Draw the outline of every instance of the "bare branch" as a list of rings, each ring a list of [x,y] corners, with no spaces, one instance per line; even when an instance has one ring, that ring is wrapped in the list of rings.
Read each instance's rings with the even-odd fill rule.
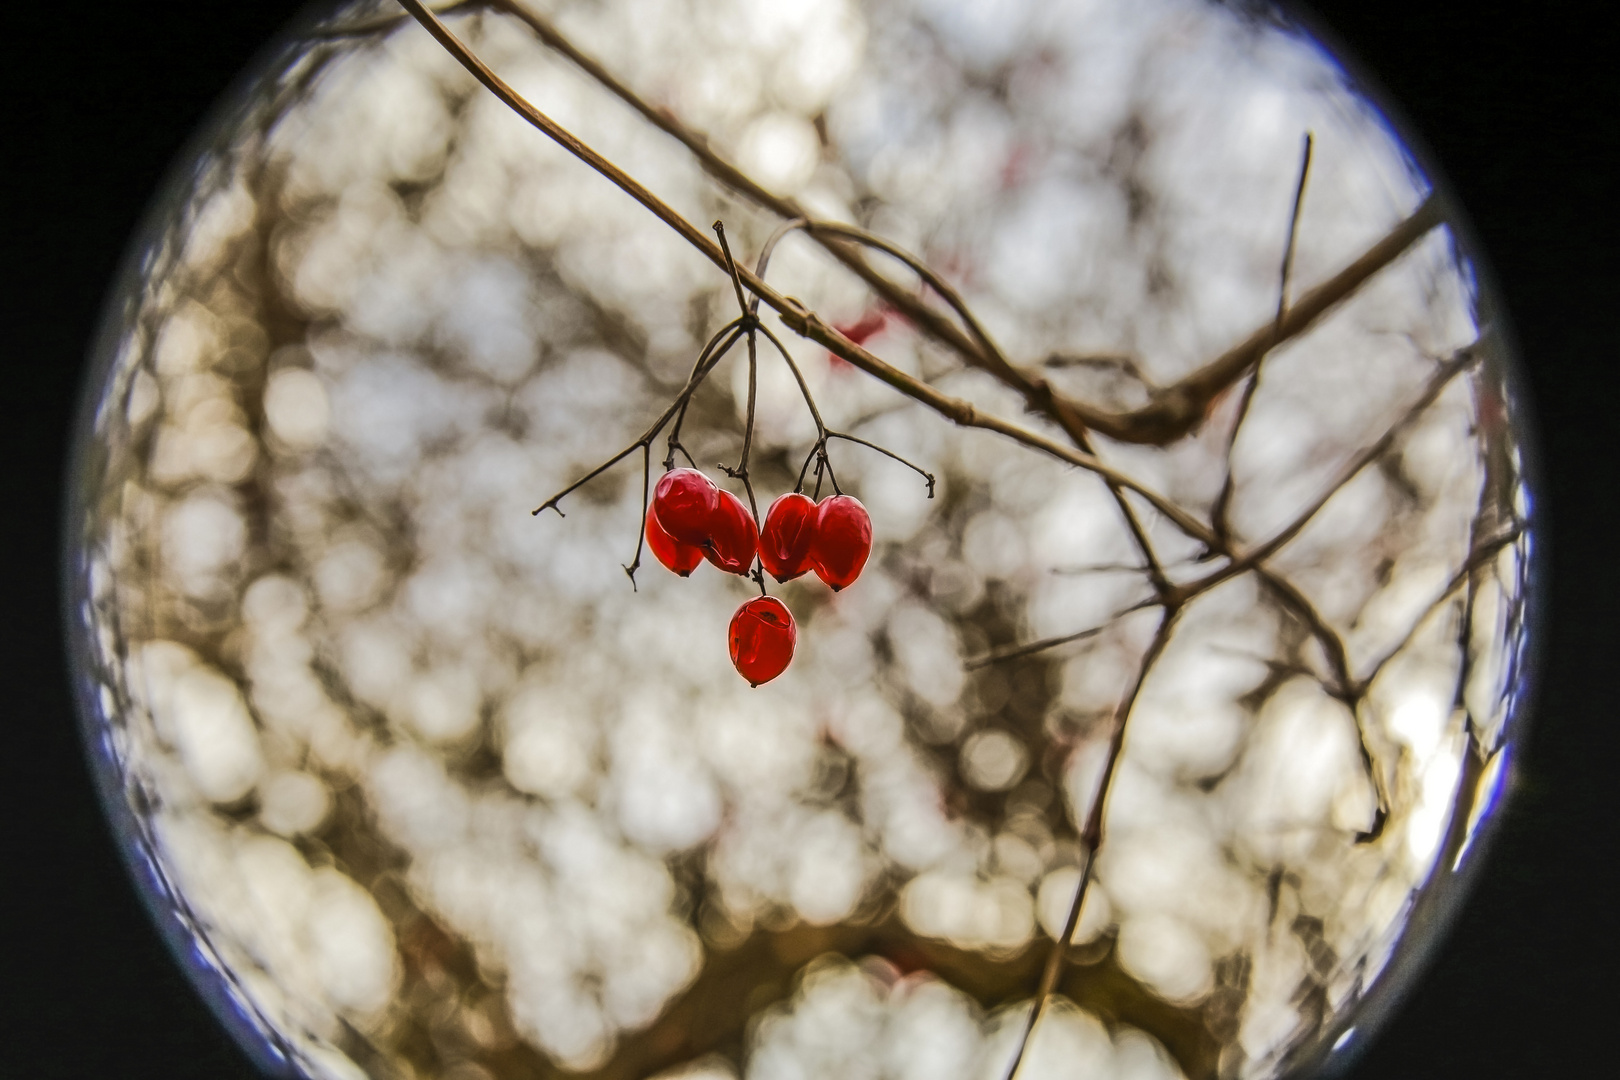
[[[1119,414],[1064,399],[1063,406],[1074,422],[1122,442],[1165,445],[1196,429],[1213,398],[1241,377],[1270,348],[1304,332],[1321,316],[1442,222],[1439,200],[1431,196],[1409,217],[1333,277],[1299,299],[1280,326],[1269,322],[1212,362],[1157,395],[1151,405]],[[705,137],[690,130],[669,112],[653,106],[574,45],[549,22],[516,0],[489,0],[525,23],[546,45],[563,54],[596,81],[694,154],[703,169],[719,182],[791,222],[810,217],[796,201],[773,194],[711,149]],[[823,229],[817,240],[911,322],[959,354],[966,363],[1013,380],[1007,383],[1031,399],[1031,405],[1071,429],[1041,397],[1052,392],[1038,376],[1027,376],[1006,365],[938,313],[876,271],[851,244],[833,238]],[[719,266],[717,254],[697,244]],[[846,354],[828,344],[829,350],[847,360]],[[408,6],[420,6],[420,0],[400,0]],[[696,229],[681,233],[692,242]],[[775,309],[769,294],[758,294]]]
[[[1091,638],[1104,632],[1126,615],[1160,605],[1156,598],[1149,598],[1118,611],[1101,624],[1078,632],[999,648],[965,661],[964,670],[974,670],[997,663],[1030,655],[1055,647]]]
[[[638,182],[547,117],[496,76],[418,0],[399,0],[431,34],[494,94],[541,131],[624,190],[722,269],[731,272],[726,258],[718,245]],[[779,313],[786,325],[859,368],[959,424],[991,430],[1044,450],[1059,445],[1001,420],[979,416],[971,404],[949,398],[855,344],[796,301],[782,296],[745,268],[736,269],[743,284]],[[1162,497],[1125,478],[1090,455],[1059,449],[1056,455],[1138,492],[1182,529],[1193,528],[1201,539],[1208,531]],[[1066,430],[1084,431],[1072,410],[1041,381],[1035,394],[1053,411]]]
[[[1232,454],[1260,381],[1262,359],[1255,362],[1254,369],[1243,386],[1238,406],[1228,437],[1225,453],[1225,473],[1222,486],[1211,510],[1211,524],[1216,534],[1224,543],[1229,541],[1228,509],[1235,487]],[[1302,157],[1289,220],[1279,278],[1277,311],[1274,323],[1274,336],[1279,331],[1285,317],[1300,214],[1312,157],[1313,135],[1308,131],[1304,137]]]
[[[1117,707],[1108,752],[1099,782],[1080,833],[1080,840],[1084,861],[1079,882],[1061,934],[1054,941],[1043,970],[1034,1003],[1005,1076],[1007,1080],[1015,1080],[1030,1040],[1061,975],[1068,943],[1076,930],[1089,886],[1094,876],[1095,857],[1102,841],[1104,810],[1122,752],[1129,718],[1152,666],[1163,653],[1179,615],[1179,609],[1166,609],[1142,659],[1136,676]]]
[[[1423,625],[1460,589],[1471,580],[1474,573],[1494,559],[1503,548],[1515,542],[1522,533],[1522,527],[1516,526],[1506,532],[1476,545],[1468,557],[1442,590],[1431,602],[1420,615],[1414,618],[1401,640],[1373,663],[1368,672],[1355,686],[1357,696],[1363,695],[1390,661],[1406,649]]]
[[[641,501],[642,509],[641,522],[638,530],[636,551],[631,564],[623,567],[632,584],[633,591],[638,591],[635,575],[641,564],[641,556],[645,542],[647,523],[647,516],[650,510],[650,488],[651,452],[650,442],[641,446],[643,454],[643,493]]]
[[[1160,392],[1149,406],[1119,414],[1083,410],[1082,416],[1090,428],[1119,441],[1158,445],[1168,444],[1199,427],[1215,397],[1252,368],[1267,351],[1307,331],[1321,316],[1357,291],[1366,281],[1405,253],[1414,243],[1443,222],[1440,201],[1432,194],[1407,218],[1330,279],[1303,295],[1290,307],[1280,326],[1271,321],[1200,369]]]
[[[737,320],[722,328],[705,347],[686,386],[649,428],[628,446],[539,505],[531,514],[538,515],[548,508],[556,511],[559,516],[565,516],[558,505],[563,498],[606,471],[637,449],[648,447],[659,431],[677,414],[684,415],[685,405],[703,380],[743,332]]]
[[[1269,539],[1235,556],[1229,564],[1183,589],[1189,595],[1197,594],[1254,566],[1268,558],[1295,537],[1337,493],[1365,468],[1384,454],[1404,431],[1423,414],[1455,376],[1475,363],[1479,354],[1474,346],[1467,346],[1440,366],[1418,397],[1386,431],[1352,460],[1316,500]]]

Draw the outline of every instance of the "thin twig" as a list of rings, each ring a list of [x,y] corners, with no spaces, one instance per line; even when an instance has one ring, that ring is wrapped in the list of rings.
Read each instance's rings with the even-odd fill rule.
[[[667,451],[663,464],[667,472],[674,467],[674,455],[677,448],[687,459],[689,464],[696,468],[695,460],[680,442],[680,435],[691,399],[689,391],[680,403],[668,436]],[[742,320],[738,319],[728,324],[715,334],[694,362],[693,368],[688,378],[687,387],[694,390],[712,350],[722,337],[734,329],[741,331]]]
[[[1425,609],[1423,613],[1414,619],[1401,640],[1373,663],[1364,677],[1356,683],[1357,696],[1363,695],[1389,662],[1406,649],[1421,628],[1464,584],[1469,582],[1475,572],[1495,558],[1503,548],[1517,541],[1523,529],[1516,526],[1506,532],[1475,546],[1468,557],[1442,590]]]
[[[307,39],[331,40],[373,36],[393,30],[407,21],[408,15],[397,15],[380,16],[348,22],[336,22],[320,25],[306,34]],[[465,10],[492,6],[492,0],[459,0],[436,8],[436,12],[441,18]]]
[[[1160,605],[1157,598],[1148,598],[1117,612],[1101,624],[1078,632],[999,648],[969,659],[963,665],[965,670],[974,670],[993,664],[1027,656],[1059,646],[1091,638],[1105,632],[1126,615]]]
[[[716,220],[713,225],[734,288],[740,311],[739,321],[747,334],[748,368],[748,382],[743,443],[738,466],[734,469],[721,464],[720,468],[733,478],[743,482],[756,528],[759,524],[759,511],[748,468],[756,416],[757,382],[757,353],[756,332],[759,326],[758,319],[752,313],[745,297],[738,266],[731,252],[722,221]]]
[[[530,514],[538,515],[547,509],[552,509],[561,517],[565,516],[559,505],[563,498],[606,471],[638,448],[646,448],[666,423],[679,412],[708,374],[743,332],[738,319],[722,328],[707,344],[687,384],[680,393],[646,431],[628,446],[536,507]]]
[[[1144,572],[1144,568],[1137,564],[1118,562],[1108,562],[1052,567],[1049,572],[1056,575],[1071,576],[1081,576],[1106,573],[1129,573],[1138,574]],[[1181,567],[1185,564],[1175,564]]]
[[[928,499],[934,499],[936,479],[934,475],[902,456],[878,444],[857,436],[840,431],[829,430],[826,435],[827,440],[837,439],[864,446],[888,457],[918,473],[925,480]]]
[[[1418,397],[1386,431],[1352,460],[1323,492],[1309,506],[1269,539],[1233,557],[1228,564],[1195,583],[1183,588],[1190,594],[1202,592],[1256,565],[1269,557],[1295,537],[1337,493],[1371,463],[1383,455],[1400,435],[1423,414],[1456,375],[1476,363],[1478,352],[1472,345],[1460,350],[1438,368]],[[1227,546],[1220,544],[1217,549],[1225,551]]]
[[[1166,646],[1179,615],[1179,609],[1166,609],[1139,666],[1136,676],[1117,707],[1107,757],[1079,837],[1084,861],[1079,882],[1062,931],[1053,944],[1042,973],[1034,1003],[1005,1076],[1006,1080],[1015,1080],[1032,1035],[1061,976],[1068,944],[1076,930],[1089,886],[1094,876],[1095,857],[1102,841],[1104,809],[1122,752],[1129,718],[1148,674]]]
[[[1228,512],[1235,485],[1233,451],[1261,379],[1263,356],[1256,362],[1243,387],[1225,450],[1225,473],[1222,486],[1211,510],[1211,526],[1224,543],[1230,540]],[[1274,325],[1274,336],[1279,332],[1287,310],[1288,295],[1302,203],[1312,158],[1313,136],[1308,131],[1304,137],[1302,156],[1289,221],[1279,275],[1278,301]]]
[[[800,471],[795,490],[802,490],[803,479],[811,461],[818,458],[825,461],[827,441],[839,439],[864,446],[883,454],[915,471],[926,481],[929,499],[934,497],[936,479],[933,474],[891,450],[869,440],[843,432],[827,428],[801,370],[785,346],[763,322],[757,328],[777,350],[792,373],[817,429],[818,436]]]

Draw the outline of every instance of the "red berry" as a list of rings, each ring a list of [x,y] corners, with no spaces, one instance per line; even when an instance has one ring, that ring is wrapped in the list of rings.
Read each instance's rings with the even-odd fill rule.
[[[835,495],[825,499],[818,505],[814,536],[810,551],[811,564],[820,578],[834,590],[838,591],[854,582],[861,572],[870,553],[872,533],[869,515],[862,504],[850,495]]]
[[[677,541],[662,528],[654,514],[647,513],[645,535],[649,547],[659,562],[683,578],[688,576],[703,560],[705,552],[702,548]]]
[[[708,541],[704,546],[704,556],[723,571],[740,575],[747,574],[753,562],[757,549],[758,533],[752,514],[739,498],[727,491],[719,490],[717,508],[710,520],[708,530]]]
[[[760,536],[759,553],[762,566],[779,582],[785,582],[801,576],[811,568],[809,553],[815,534],[817,506],[809,497],[799,493],[787,493],[777,498],[768,509]]]
[[[719,503],[720,489],[706,476],[696,469],[678,468],[666,472],[657,483],[652,502],[652,510],[663,530],[677,542],[701,547],[709,537],[711,522]]]
[[[729,627],[729,644],[731,657],[738,672],[754,686],[770,681],[786,669],[792,658],[796,643],[796,627],[790,612],[777,598],[761,595],[743,604],[734,615]]]

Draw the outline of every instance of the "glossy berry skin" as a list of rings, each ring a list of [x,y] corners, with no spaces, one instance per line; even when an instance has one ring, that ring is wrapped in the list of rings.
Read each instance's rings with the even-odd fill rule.
[[[872,535],[870,517],[862,504],[850,495],[835,495],[822,500],[817,509],[815,533],[810,550],[811,565],[819,577],[836,592],[856,581],[871,551]]]
[[[678,542],[662,528],[654,514],[647,513],[645,535],[648,546],[660,563],[683,578],[689,576],[696,567],[702,563],[705,553],[701,547]]]
[[[701,547],[708,539],[711,523],[719,504],[720,489],[706,476],[694,468],[677,468],[666,472],[659,480],[655,488],[652,503],[652,511],[664,531],[677,542]]]
[[[740,575],[747,574],[752,565],[758,546],[758,533],[752,514],[739,498],[727,491],[720,489],[717,508],[709,522],[708,539],[703,549],[704,557],[723,571]]]
[[[791,661],[796,643],[796,626],[790,612],[777,598],[760,596],[746,602],[735,613],[730,625],[728,638],[731,658],[738,672],[754,687],[773,679],[784,671]]]
[[[759,541],[759,555],[762,566],[779,582],[788,582],[811,570],[810,549],[815,535],[818,507],[810,498],[794,491],[778,497],[767,510]]]

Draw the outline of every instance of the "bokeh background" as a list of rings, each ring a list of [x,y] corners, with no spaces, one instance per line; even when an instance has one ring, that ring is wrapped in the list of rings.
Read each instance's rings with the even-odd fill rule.
[[[1415,1023],[1420,1033],[1407,1042],[1409,1048],[1430,1044],[1449,1048],[1443,1054],[1451,1061],[1469,1045],[1455,1037],[1464,1017],[1482,1015],[1478,1010],[1470,1014],[1467,1002],[1472,1001],[1493,1015],[1505,1011],[1523,1017],[1527,1025],[1507,1053],[1535,1053],[1522,1061],[1547,1061],[1542,1055],[1564,1052],[1579,1041],[1569,1035],[1569,1028],[1576,1028],[1581,1004],[1598,1000],[1590,995],[1579,976],[1580,968],[1563,966],[1557,950],[1538,952],[1535,943],[1566,940],[1557,936],[1562,931],[1569,941],[1584,940],[1581,935],[1602,935],[1600,920],[1583,918],[1582,905],[1590,895],[1579,888],[1581,858],[1567,857],[1557,845],[1561,836],[1569,836],[1569,844],[1582,850],[1601,837],[1601,825],[1580,835],[1559,831],[1557,813],[1552,814],[1554,829],[1547,829],[1546,817],[1537,818],[1538,803],[1543,808],[1578,810],[1587,790],[1566,785],[1553,789],[1546,778],[1557,774],[1550,765],[1541,775],[1544,787],[1537,793],[1536,760],[1555,764],[1570,760],[1559,756],[1582,746],[1583,760],[1601,760],[1601,740],[1582,730],[1576,720],[1563,720],[1572,726],[1570,737],[1549,742],[1548,730],[1558,720],[1544,720],[1537,751],[1527,770],[1528,793],[1520,792],[1522,808],[1498,859],[1503,860],[1480,898],[1470,909],[1470,920],[1466,920],[1445,955],[1454,967],[1444,965],[1421,987],[1413,1008],[1397,1024],[1385,1047],[1401,1046],[1401,1033]],[[40,958],[37,964],[27,962],[22,969],[29,985],[41,989],[30,997],[42,1003],[41,1013],[48,1022],[37,1029],[36,1042],[43,1054],[56,1055],[54,1067],[67,1069],[62,1075],[73,1075],[73,1054],[107,1053],[105,1061],[115,1064],[123,1054],[131,1054],[137,1062],[143,1059],[143,1053],[120,1040],[129,1037],[127,1023],[120,1029],[120,1016],[125,1021],[132,1015],[122,1009],[150,1009],[150,1021],[141,1024],[140,1038],[175,1050],[175,1044],[162,1042],[172,1035],[179,1039],[177,1056],[158,1059],[162,1068],[185,1068],[184,1061],[201,1050],[196,1061],[229,1061],[229,1052],[218,1049],[224,1044],[203,1034],[209,1030],[206,1021],[190,1030],[198,1033],[195,1044],[181,1033],[189,1029],[172,1018],[175,1008],[184,1016],[186,993],[177,976],[165,970],[161,954],[152,951],[150,931],[143,931],[139,916],[127,918],[121,925],[106,918],[108,913],[135,911],[128,899],[128,892],[110,858],[86,859],[81,853],[97,845],[96,816],[88,800],[60,802],[54,805],[73,808],[65,819],[61,813],[41,815],[52,803],[35,801],[29,819],[19,816],[16,820],[40,822],[17,838],[40,847],[27,849],[33,858],[17,863],[39,868],[28,894],[45,906],[38,910],[54,910],[55,919],[36,919],[33,925],[48,929],[36,934],[26,934],[29,948],[19,953],[24,959]],[[33,754],[27,753],[29,737],[40,737],[36,730],[19,732],[20,752],[14,755],[14,764],[19,764],[37,779],[12,789],[18,794],[53,792],[58,799],[61,792],[73,790],[73,777],[78,775],[72,756],[61,757],[63,747],[72,748],[72,739],[44,742],[43,749]],[[1579,476],[1580,486],[1595,485],[1601,490],[1602,444],[1591,442],[1593,430],[1577,423],[1548,424],[1551,447],[1555,461],[1561,449],[1576,449],[1589,456],[1588,467]],[[1517,1000],[1521,1006],[1531,1001],[1563,1000],[1573,1006],[1562,1010],[1567,1025],[1563,1033],[1553,1026],[1531,1023],[1531,1017],[1553,1015],[1522,1008],[1515,1010],[1511,1004]],[[1509,282],[1509,301],[1515,304],[1512,279],[1513,260],[1499,250],[1491,236],[1492,218],[1476,211],[1487,248],[1502,268],[1504,280]],[[1558,682],[1559,664],[1573,664],[1580,654],[1578,650],[1554,650],[1549,671],[1553,695],[1572,692],[1575,682]],[[1541,399],[1549,401],[1534,349],[1533,335],[1526,330],[1526,353],[1531,355],[1531,377]],[[70,240],[93,221],[94,199],[85,203],[84,213],[72,219],[72,227],[64,225],[64,235]],[[1478,914],[1481,904],[1490,904],[1491,890],[1508,888],[1516,879],[1527,892],[1496,893],[1500,905],[1488,919]],[[1452,983],[1452,994],[1438,993],[1431,989],[1459,964],[1468,965],[1466,977]],[[1586,577],[1586,591],[1569,593],[1570,600],[1590,596],[1593,602],[1601,600],[1602,578]],[[96,158],[117,159],[118,135],[98,140]],[[60,259],[64,247],[40,245],[37,250],[38,265],[49,269],[52,259]],[[82,1039],[69,1034],[80,1025],[90,1031],[111,1015],[111,1025],[101,1029],[107,1037]],[[1503,146],[1511,157],[1516,143],[1499,132],[1488,139],[1499,161]],[[68,110],[55,117],[76,126],[88,122],[89,110]],[[14,459],[19,464],[39,460],[40,448],[60,445],[40,437],[30,456],[19,456]],[[1588,628],[1587,636],[1578,640],[1588,642],[1589,648],[1600,641],[1598,623],[1577,624]],[[79,312],[77,325],[82,335],[87,326],[93,299]],[[30,682],[43,683],[42,673],[50,671],[48,654],[45,662],[35,666]],[[104,174],[69,170],[80,181],[108,180]],[[1475,1075],[1509,1075],[1491,1070],[1501,1066],[1497,1055]],[[154,977],[160,992],[165,984],[172,993],[165,995],[138,988]],[[1539,838],[1519,849],[1517,859],[1512,855],[1515,836]],[[64,326],[72,324],[71,312],[52,321],[57,325],[50,327],[59,334]],[[35,639],[46,636],[39,633],[38,618],[34,624],[17,627]],[[1513,867],[1540,867],[1526,879],[1517,879]],[[54,461],[46,461],[32,471],[44,475],[53,475]],[[1564,136],[1580,146],[1581,127],[1574,125]],[[1576,699],[1567,703],[1561,715],[1579,717],[1581,709],[1573,707]],[[1426,1023],[1411,1018],[1423,1009],[1437,1010]],[[156,962],[141,968],[142,940],[147,942],[145,958]],[[1492,949],[1479,947],[1480,935],[1495,943]],[[1563,447],[1559,439],[1583,440],[1574,447]],[[35,304],[35,316],[52,308],[50,304]],[[81,832],[68,832],[76,813]],[[1553,493],[1557,500],[1560,490],[1558,476],[1553,477]],[[95,873],[105,874],[100,888],[93,885]],[[63,765],[59,772],[46,767],[53,760]],[[1563,536],[1586,535],[1574,529],[1565,529]],[[1522,903],[1523,896],[1541,897],[1538,902]],[[1589,704],[1602,699],[1589,694],[1582,699]],[[98,980],[126,980],[98,985],[104,992],[97,993]],[[1467,983],[1472,998],[1457,993]],[[1569,398],[1560,398],[1555,391],[1549,399],[1555,403]],[[1516,306],[1523,327],[1528,317]],[[110,270],[111,256],[108,254],[103,270]],[[1466,186],[1462,192],[1465,206],[1469,206]],[[103,169],[116,170],[120,166],[112,162]],[[1563,889],[1554,886],[1559,881],[1569,882]],[[209,1054],[224,1053],[225,1058],[210,1058]],[[1517,961],[1519,977],[1511,977]],[[125,139],[132,125],[123,125]],[[1593,379],[1585,380],[1590,395]],[[35,393],[44,395],[46,383]],[[1505,1053],[1499,1045],[1492,1054]],[[26,709],[19,709],[19,717],[28,714]],[[1570,557],[1570,547],[1564,548],[1565,557]],[[43,425],[43,412],[35,422]],[[109,933],[108,926],[123,927]],[[1490,882],[1501,881],[1507,884],[1493,886]],[[65,717],[65,710],[59,710],[57,716]],[[203,1015],[193,1008],[192,1016]],[[1568,873],[1568,878],[1559,878],[1560,873]],[[48,713],[48,704],[39,712]]]

